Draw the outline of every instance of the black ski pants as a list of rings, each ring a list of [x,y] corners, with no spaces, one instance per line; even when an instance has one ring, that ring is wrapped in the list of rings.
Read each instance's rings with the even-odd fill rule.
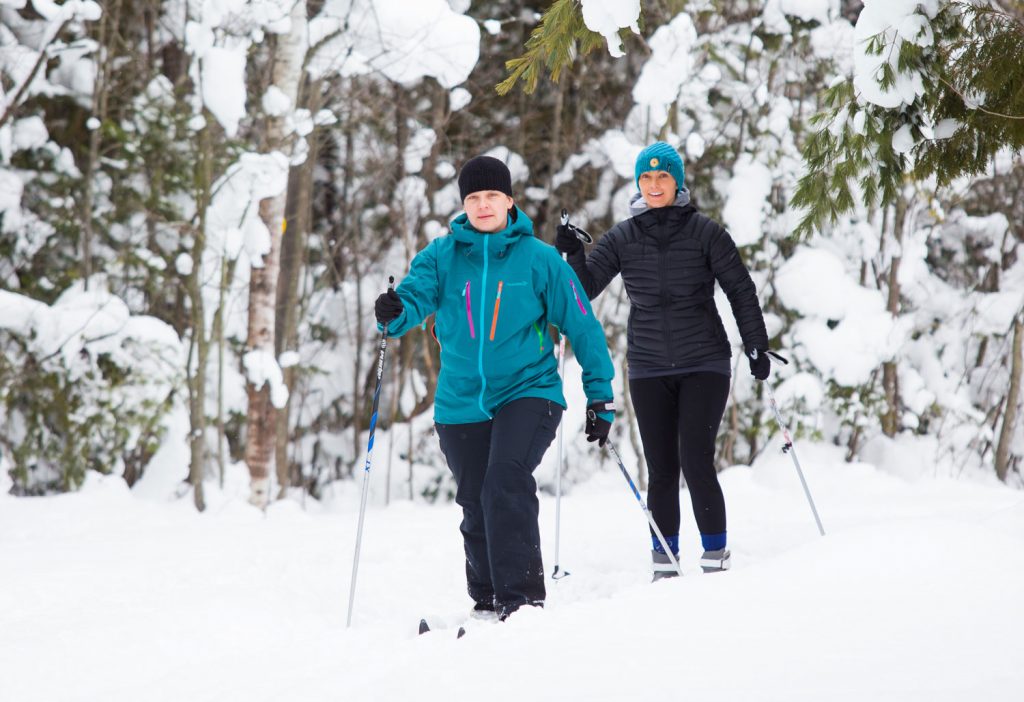
[[[726,530],[726,514],[723,494],[718,480],[714,459],[716,437],[728,397],[731,379],[723,374],[712,372],[699,372],[641,379],[630,379],[631,399],[636,415],[649,473],[648,508],[664,537],[679,535],[680,519],[679,493],[681,472],[687,484],[698,529],[702,535],[724,534]]]
[[[461,527],[465,548],[468,591],[473,600],[484,607],[492,606],[502,618],[525,604],[542,604],[546,595],[538,522],[539,505],[533,473],[553,439],[563,411],[558,404],[539,398],[521,398],[502,406],[491,421],[465,424],[435,424],[440,445],[457,483],[456,501],[463,511]]]

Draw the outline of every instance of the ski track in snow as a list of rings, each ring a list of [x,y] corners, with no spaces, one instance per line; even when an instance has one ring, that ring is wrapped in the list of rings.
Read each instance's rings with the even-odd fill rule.
[[[0,698],[3,702],[305,700],[623,700],[644,699],[787,700],[1017,700],[1024,687],[1024,673],[1014,657],[1024,625],[1024,495],[999,485],[926,478],[912,483],[863,464],[844,464],[832,448],[809,446],[800,456],[828,535],[820,538],[789,459],[779,454],[721,474],[729,511],[733,571],[703,576],[698,568],[699,544],[683,491],[682,560],[687,577],[650,584],[647,522],[617,470],[600,473],[562,498],[560,566],[572,575],[548,585],[548,607],[519,612],[504,624],[470,621],[466,638],[454,638],[472,603],[465,594],[458,508],[400,502],[368,509],[352,629],[345,628],[358,502],[356,485],[336,504],[344,510],[330,513],[312,502],[275,502],[265,516],[235,497],[212,500],[208,512],[198,516],[187,499],[163,503],[133,496],[119,479],[93,477],[79,494],[42,498],[0,497]],[[553,570],[554,499],[541,496],[542,528],[547,572]],[[436,630],[417,637],[417,623],[425,615]]]

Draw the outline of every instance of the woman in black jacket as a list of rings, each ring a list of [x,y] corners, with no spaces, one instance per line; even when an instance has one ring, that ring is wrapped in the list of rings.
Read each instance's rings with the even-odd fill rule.
[[[648,508],[671,549],[678,554],[680,470],[686,481],[704,550],[700,564],[706,573],[730,568],[724,499],[714,464],[715,440],[729,394],[731,347],[714,302],[715,280],[721,285],[731,304],[754,377],[762,381],[769,375],[768,339],[754,284],[728,232],[720,224],[699,213],[689,201],[682,160],[675,149],[662,141],[643,149],[636,162],[635,175],[640,192],[630,202],[631,217],[610,229],[586,256],[581,243],[565,225],[557,227],[556,247],[567,256],[591,300],[601,293],[616,274],[621,274],[631,304],[627,332],[627,355],[630,390],[649,470]],[[659,541],[652,535],[654,580],[676,574]]]

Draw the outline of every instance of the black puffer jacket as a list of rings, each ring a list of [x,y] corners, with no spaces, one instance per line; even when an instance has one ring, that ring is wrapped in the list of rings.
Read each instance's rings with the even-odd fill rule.
[[[719,224],[696,211],[684,190],[674,206],[645,210],[614,226],[600,239],[588,257],[581,249],[567,258],[591,299],[599,295],[615,276],[621,272],[630,303],[627,356],[631,373],[682,368],[732,356],[730,346],[713,298],[716,279],[728,296],[745,348],[768,349],[768,339],[754,284],[728,232]]]

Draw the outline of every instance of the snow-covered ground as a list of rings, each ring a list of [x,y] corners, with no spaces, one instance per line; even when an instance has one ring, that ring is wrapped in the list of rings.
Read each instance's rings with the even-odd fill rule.
[[[1024,686],[1019,644],[1024,620],[1024,494],[995,484],[927,477],[911,481],[868,465],[843,463],[837,448],[804,444],[800,454],[828,536],[819,537],[790,460],[779,452],[721,474],[729,508],[733,571],[703,576],[692,519],[683,523],[685,578],[650,584],[646,520],[617,470],[600,473],[563,498],[560,565],[572,575],[549,585],[548,608],[521,612],[503,624],[471,622],[467,637],[456,641],[454,628],[468,611],[456,507],[399,502],[368,510],[352,629],[345,625],[358,505],[358,484],[334,499],[335,510],[291,501],[275,502],[265,514],[245,504],[240,475],[198,515],[188,500],[152,501],[131,493],[120,479],[92,475],[81,493],[42,498],[0,497],[0,699],[5,702],[303,700],[851,700],[1020,700]],[[553,565],[554,499],[544,495],[541,514],[548,573]],[[417,637],[416,625],[425,615],[436,631]]]

